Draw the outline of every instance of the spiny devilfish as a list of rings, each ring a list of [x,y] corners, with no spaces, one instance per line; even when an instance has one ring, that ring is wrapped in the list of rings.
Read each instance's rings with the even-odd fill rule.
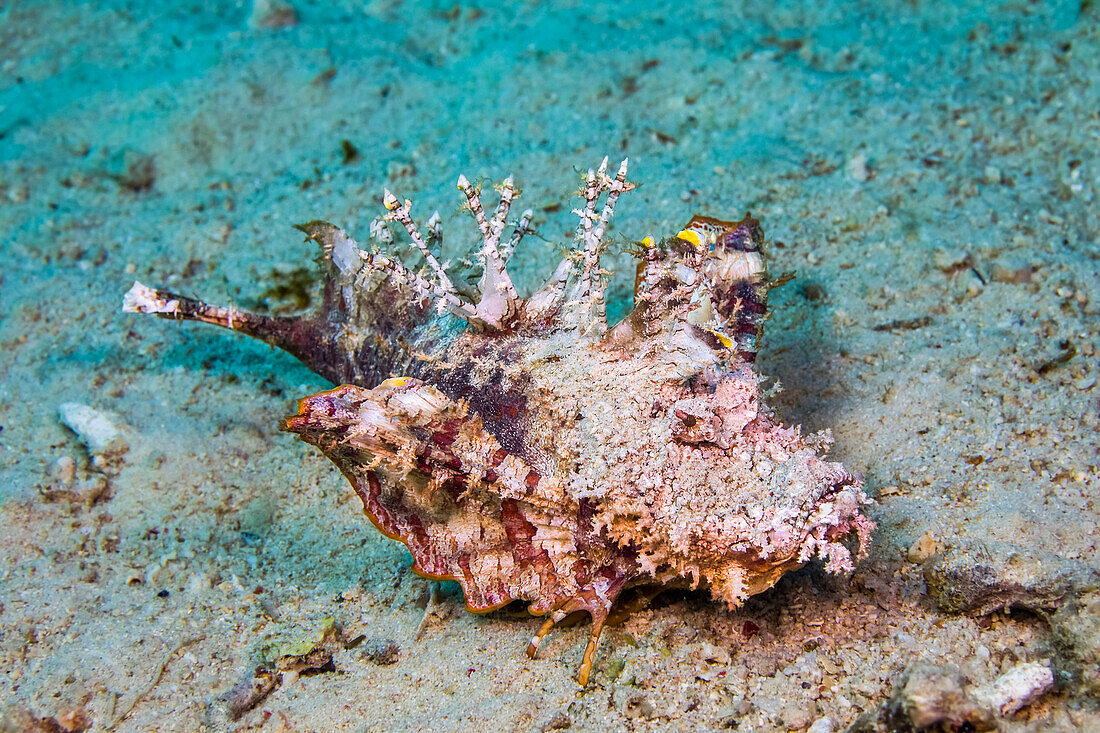
[[[370,227],[380,247],[365,252],[337,226],[316,221],[297,227],[323,248],[324,301],[314,313],[293,317],[261,316],[134,284],[124,300],[124,310],[217,324],[281,347],[340,387],[302,399],[283,427],[316,446],[341,469],[363,502],[365,513],[383,534],[406,544],[422,577],[457,580],[471,612],[487,612],[515,600],[528,601],[530,613],[549,616],[527,647],[531,657],[553,625],[573,612],[588,611],[594,624],[577,679],[586,685],[602,627],[617,596],[629,585],[678,583],[705,587],[732,607],[770,587],[786,572],[820,556],[831,573],[852,570],[853,558],[842,540],[854,533],[862,556],[874,525],[860,510],[867,501],[859,478],[821,456],[829,440],[781,425],[764,402],[753,364],[769,291],[760,224],[749,216],[735,223],[698,215],[673,238],[640,241],[633,311],[611,328],[604,315],[607,272],[599,268],[606,230],[619,196],[635,187],[626,180],[626,161],[610,176],[605,161],[584,177],[574,250],[531,297],[520,298],[505,265],[531,224],[528,210],[503,237],[516,189],[510,177],[499,186],[500,202],[491,214],[482,208],[480,191],[461,176],[458,184],[482,237],[477,285],[454,283],[436,257],[443,236],[437,213],[422,231],[410,215],[411,203],[384,192],[385,216]],[[411,270],[391,255],[394,221],[401,226],[426,267]]]

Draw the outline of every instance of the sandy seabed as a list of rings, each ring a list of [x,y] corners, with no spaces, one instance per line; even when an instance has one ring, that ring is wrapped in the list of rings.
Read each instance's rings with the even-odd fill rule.
[[[117,731],[630,730],[840,730],[890,697],[914,661],[955,666],[978,687],[1023,663],[1048,661],[1057,653],[1042,613],[944,614],[928,597],[921,564],[958,542],[1009,543],[1097,567],[1098,413],[1100,102],[1100,17],[1092,3],[710,3],[508,3],[296,2],[296,15],[254,13],[250,4],[163,2],[10,2],[0,9],[0,140],[0,700],[10,721]],[[833,458],[864,474],[879,527],[870,557],[841,581],[810,565],[734,612],[695,593],[666,594],[623,615],[604,635],[591,685],[580,691],[572,677],[588,636],[584,624],[554,632],[535,661],[521,652],[540,621],[507,611],[471,616],[451,583],[435,599],[404,548],[374,531],[342,475],[317,452],[277,429],[297,398],[330,386],[287,356],[221,331],[122,314],[120,298],[134,280],[247,307],[291,309],[308,299],[314,251],[290,225],[325,218],[365,240],[384,185],[449,221],[460,219],[455,178],[500,180],[513,171],[543,240],[528,239],[514,263],[526,288],[541,280],[572,235],[571,195],[602,156],[629,156],[638,190],[620,200],[612,233],[622,241],[673,233],[696,212],[734,219],[750,209],[768,232],[771,269],[798,277],[774,293],[759,367],[783,386],[773,402],[787,421],[834,433]],[[235,722],[225,721],[222,695],[251,675],[264,655],[313,638],[327,617],[355,644],[333,646],[331,664],[285,680]],[[994,725],[1005,730],[1100,730],[1095,701],[1059,682],[1057,689]],[[58,417],[70,401],[109,413],[121,432],[113,448],[90,449]],[[610,259],[620,315],[628,304],[633,266],[626,251]],[[448,256],[464,255],[462,237],[451,236]]]

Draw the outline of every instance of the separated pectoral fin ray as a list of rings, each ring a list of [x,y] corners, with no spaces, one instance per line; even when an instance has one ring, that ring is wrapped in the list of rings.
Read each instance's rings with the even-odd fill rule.
[[[535,659],[542,641],[553,627],[570,615],[579,611],[587,611],[592,616],[592,629],[578,670],[577,681],[581,687],[587,686],[601,635],[614,601],[613,597],[602,601],[593,591],[589,589],[559,605],[531,639],[526,650],[527,657]]]
[[[284,350],[299,359],[315,372],[327,378],[335,377],[333,365],[345,359],[338,352],[331,326],[323,319],[314,314],[302,316],[267,316],[238,309],[232,306],[211,305],[200,300],[163,290],[148,287],[136,281],[124,297],[123,310],[127,312],[154,314],[161,318],[208,323],[242,333]]]

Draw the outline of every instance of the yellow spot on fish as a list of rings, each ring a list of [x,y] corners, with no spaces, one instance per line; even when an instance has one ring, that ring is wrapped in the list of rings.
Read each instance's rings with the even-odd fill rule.
[[[728,349],[733,347],[733,341],[726,335],[712,329],[704,329],[709,333],[715,336],[723,346]]]
[[[384,380],[379,386],[394,387],[404,387],[409,381],[409,379],[405,377],[394,377]]]
[[[678,233],[676,237],[692,244],[698,249],[702,249],[702,241],[697,231],[689,229],[685,229]]]

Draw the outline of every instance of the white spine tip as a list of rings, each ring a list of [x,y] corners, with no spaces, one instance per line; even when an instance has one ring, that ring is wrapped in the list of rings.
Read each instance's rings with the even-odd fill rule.
[[[124,312],[137,313],[176,313],[178,308],[178,301],[174,299],[167,301],[159,299],[155,290],[135,281],[132,287],[124,296],[122,308]]]

